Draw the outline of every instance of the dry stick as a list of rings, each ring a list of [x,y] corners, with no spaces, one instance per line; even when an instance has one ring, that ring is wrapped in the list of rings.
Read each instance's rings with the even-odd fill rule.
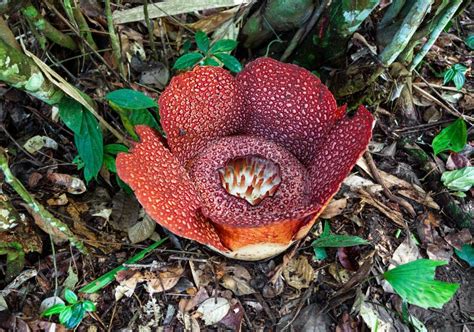
[[[9,167],[6,153],[4,149],[0,147],[0,168],[4,175],[5,180],[29,206],[34,212],[38,214],[48,227],[61,233],[69,240],[71,244],[84,254],[86,254],[87,250],[84,245],[70,230],[68,226],[56,218],[48,211],[32,196],[18,179],[14,176]]]
[[[112,48],[112,53],[117,64],[119,69],[120,74],[124,77],[126,77],[125,73],[125,69],[122,60],[120,43],[118,38],[116,34],[113,20],[112,15],[110,0],[105,0],[105,13],[107,21],[109,36]]]
[[[110,72],[114,74],[117,78],[121,80],[128,85],[128,81],[113,69],[98,52],[94,47],[85,40],[83,40],[84,45],[89,49],[89,51],[99,58],[99,59],[107,68]],[[76,36],[81,37],[81,33],[53,6],[49,6],[49,5],[50,4],[46,3],[49,7],[47,7],[51,10],[73,31]]]
[[[416,215],[416,213],[412,205],[405,200],[393,194],[388,188],[381,177],[370,152],[367,151],[364,155],[366,159],[371,172],[375,179],[377,183],[381,185],[384,193],[387,198],[403,207],[410,215],[413,219]]]
[[[422,94],[427,98],[433,101],[446,110],[450,113],[458,117],[461,117],[472,125],[474,121],[474,117],[470,116],[464,115],[461,113],[442,97],[442,96],[425,80],[415,69],[414,72],[428,87],[440,100],[439,100],[427,92],[415,85],[413,85],[417,91],[418,91]]]
[[[152,57],[154,60],[158,60],[158,56],[154,39],[153,30],[151,21],[149,17],[148,8],[148,0],[144,0],[144,6],[143,8],[146,25],[148,30],[149,40],[150,45],[153,54]]]
[[[281,55],[280,61],[284,61],[290,57],[293,52],[302,40],[306,37],[309,32],[314,26],[320,17],[323,11],[329,4],[332,0],[324,0],[320,5],[318,9],[313,11],[313,13],[309,20],[307,24],[300,27],[292,39],[289,45],[282,56]]]

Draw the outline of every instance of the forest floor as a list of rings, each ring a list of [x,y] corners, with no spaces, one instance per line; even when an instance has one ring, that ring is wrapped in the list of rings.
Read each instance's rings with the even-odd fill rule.
[[[24,265],[12,275],[7,275],[8,266],[16,257],[0,247],[0,331],[61,331],[67,329],[58,324],[58,318],[41,317],[45,299],[51,300],[65,288],[72,289],[80,298],[95,302],[96,310],[84,315],[77,331],[147,331],[214,330],[363,331],[376,319],[380,331],[409,331],[420,322],[430,331],[474,331],[474,273],[468,263],[455,253],[473,240],[469,229],[463,229],[446,211],[448,202],[454,202],[467,211],[474,211],[473,190],[467,191],[464,197],[453,196],[439,180],[439,174],[471,165],[473,145],[469,143],[462,152],[434,155],[431,142],[442,129],[456,120],[451,111],[472,116],[474,107],[473,83],[470,68],[465,74],[466,81],[460,90],[451,83],[443,84],[442,72],[457,63],[472,66],[473,53],[464,43],[465,37],[454,24],[447,32],[443,32],[413,79],[409,93],[410,103],[391,99],[388,92],[403,86],[403,82],[390,78],[376,82],[373,89],[383,91],[384,99],[365,104],[377,120],[368,154],[361,158],[327,209],[306,238],[279,256],[259,262],[247,262],[228,259],[195,242],[176,237],[145,216],[137,200],[123,191],[112,173],[103,168],[98,179],[86,183],[82,172],[73,161],[77,154],[72,132],[57,119],[56,110],[18,90],[0,84],[0,145],[8,150],[10,169],[32,195],[55,216],[69,225],[74,234],[85,242],[90,253],[83,255],[53,232],[46,232],[41,220],[6,182],[0,189],[0,199],[8,197],[19,214],[16,229],[0,233],[0,243],[19,243],[25,251]],[[440,309],[426,309],[413,305],[407,307],[381,276],[387,269],[422,257],[450,262],[436,270],[436,279],[461,284],[454,297]],[[26,38],[27,48],[35,51],[55,70],[99,102],[107,122],[120,128],[118,115],[110,109],[104,99],[106,93],[127,86],[115,75],[107,75],[104,63],[85,57],[70,58],[64,49],[54,46],[42,52],[33,38]],[[156,100],[172,75],[172,65],[178,56],[175,45],[166,44],[166,62],[140,58],[138,54],[151,52],[146,27],[135,23],[121,25],[121,44],[129,60],[129,88],[142,92]],[[333,233],[358,236],[369,241],[367,245],[326,249],[327,258],[319,260],[311,243],[322,234],[324,222],[329,225]],[[111,283],[92,294],[80,293],[81,288],[117,267],[154,242],[166,238],[164,242],[141,260],[127,266],[128,270],[119,272]],[[174,19],[163,17],[154,34],[161,40],[193,41],[193,36]],[[236,56],[243,65],[258,55],[239,48]],[[98,21],[104,17],[92,2],[84,10]],[[117,68],[109,49],[103,53],[103,60],[112,68]],[[219,23],[200,16],[201,26]],[[372,40],[370,26],[358,32]],[[472,124],[468,124],[468,141],[473,138]],[[227,21],[231,16],[222,14],[220,20]],[[40,136],[41,145],[31,139]],[[470,20],[466,13],[460,20]],[[12,22],[20,19],[13,14]]]

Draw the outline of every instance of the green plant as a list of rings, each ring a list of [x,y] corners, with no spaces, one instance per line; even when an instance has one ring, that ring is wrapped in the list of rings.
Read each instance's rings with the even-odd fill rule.
[[[199,64],[209,66],[223,66],[236,73],[242,71],[242,66],[238,60],[233,56],[228,53],[232,51],[237,47],[237,41],[230,39],[223,39],[216,41],[212,45],[207,35],[202,30],[195,33],[195,41],[198,49],[194,52],[189,52],[189,47],[185,47],[185,54],[178,58],[174,64],[173,69],[182,70],[192,67],[199,63]]]
[[[60,119],[65,123],[67,127],[73,131],[75,144],[84,169],[84,177],[87,182],[97,177],[103,163],[103,138],[101,129],[98,122],[94,116],[78,102],[68,97],[64,97],[58,105]]]
[[[59,315],[59,320],[62,325],[69,329],[74,328],[79,325],[82,320],[87,312],[92,312],[96,310],[96,306],[92,301],[86,300],[79,300],[77,296],[73,291],[69,289],[65,289],[64,298],[68,304],[68,305],[62,303],[56,304],[45,310],[42,314],[42,316],[47,317],[54,315]]]
[[[443,182],[444,186],[450,190],[457,192],[464,192],[470,190],[474,184],[474,166],[470,166],[451,171],[447,171],[443,173],[441,177],[441,181]]]
[[[435,155],[439,154],[441,152],[449,150],[456,152],[459,152],[463,150],[467,142],[467,128],[466,124],[462,118],[458,118],[457,120],[445,128],[433,139],[432,144]]]
[[[433,307],[440,308],[452,298],[460,285],[455,283],[450,283],[434,280],[435,272],[436,267],[448,264],[444,261],[438,261],[426,259],[420,259],[404,264],[403,264],[384,273],[383,276],[388,283],[392,286],[395,291],[404,301],[425,308]]]
[[[463,86],[465,82],[465,74],[467,71],[467,67],[461,64],[456,64],[452,66],[448,69],[448,70],[444,72],[444,78],[443,83],[444,85],[452,81],[453,81],[457,89],[460,90]]]
[[[325,248],[333,247],[335,248],[356,246],[357,245],[365,245],[370,243],[366,240],[356,236],[342,235],[335,234],[331,233],[329,223],[325,221],[323,232],[319,238],[312,242],[313,249],[315,253],[315,257],[319,260],[327,259],[327,254]]]
[[[474,267],[474,249],[473,245],[469,244],[464,244],[461,249],[462,250],[455,249],[455,251],[458,257],[462,259],[468,263],[470,267]]]
[[[130,135],[136,140],[139,139],[134,130],[134,126],[139,125],[146,125],[160,131],[161,129],[154,115],[150,111],[149,109],[153,109],[156,116],[159,116],[157,111],[158,107],[156,101],[142,93],[142,92],[129,89],[119,89],[106,94],[105,98],[108,102],[111,108],[118,113],[125,128]]]
[[[470,50],[474,50],[474,34],[470,35],[466,38],[465,43],[468,47]]]

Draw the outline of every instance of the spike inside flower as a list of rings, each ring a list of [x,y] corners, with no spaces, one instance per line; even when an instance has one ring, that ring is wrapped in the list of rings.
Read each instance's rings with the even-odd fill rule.
[[[251,156],[238,157],[228,161],[225,166],[218,170],[222,186],[231,195],[242,198],[252,205],[257,205],[265,198],[274,195],[281,183],[281,175],[279,165],[270,160],[266,159],[262,157],[253,155]]]

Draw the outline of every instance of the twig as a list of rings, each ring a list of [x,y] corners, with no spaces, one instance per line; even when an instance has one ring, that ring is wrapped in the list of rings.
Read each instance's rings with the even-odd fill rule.
[[[443,98],[440,96],[443,101],[443,102],[438,99],[427,92],[421,88],[415,85],[412,87],[426,98],[432,101],[444,109],[449,113],[457,117],[461,117],[462,118],[467,122],[472,125],[474,124],[474,117],[462,114],[457,110],[446,102],[444,102]],[[435,94],[439,95],[435,90]]]
[[[84,245],[70,230],[68,226],[56,218],[48,211],[32,196],[18,179],[14,176],[9,167],[5,150],[0,147],[0,168],[4,174],[5,180],[29,206],[34,211],[38,214],[48,227],[55,231],[59,232],[67,238],[73,246],[86,255],[87,250]]]
[[[152,57],[154,60],[158,60],[158,56],[154,39],[152,24],[152,23],[149,17],[148,8],[148,0],[144,0],[144,4],[143,9],[145,20],[148,31],[149,41],[152,52]]]
[[[377,183],[381,185],[384,193],[387,198],[403,207],[410,215],[412,218],[416,216],[416,213],[412,205],[405,200],[393,194],[388,188],[381,177],[370,152],[367,151],[364,155],[367,161],[367,163],[373,176]]]
[[[312,15],[308,21],[308,23],[303,25],[296,33],[292,39],[289,45],[282,56],[281,55],[280,61],[284,61],[288,59],[299,44],[303,40],[312,29],[318,20],[321,15],[323,11],[328,5],[332,0],[324,0],[320,5],[318,9],[313,11]]]
[[[105,14],[106,16],[108,29],[112,50],[113,55],[119,69],[120,74],[125,78],[125,69],[122,60],[120,43],[117,35],[116,34],[113,20],[112,15],[110,0],[105,0]]]
[[[428,82],[414,82],[413,85],[421,86],[430,87],[442,90],[450,91],[453,92],[466,94],[468,93],[465,88],[463,88],[459,90],[457,88],[449,86],[445,86]]]
[[[128,86],[128,82],[125,77],[123,77],[113,69],[105,59],[100,55],[96,49],[85,40],[83,40],[84,45],[96,56],[98,57],[101,62],[105,65],[110,72],[114,74],[117,78],[121,80]],[[54,12],[72,31],[79,37],[81,37],[81,33],[57,10],[54,6],[50,6],[47,2],[46,4],[50,7],[47,7]]]

